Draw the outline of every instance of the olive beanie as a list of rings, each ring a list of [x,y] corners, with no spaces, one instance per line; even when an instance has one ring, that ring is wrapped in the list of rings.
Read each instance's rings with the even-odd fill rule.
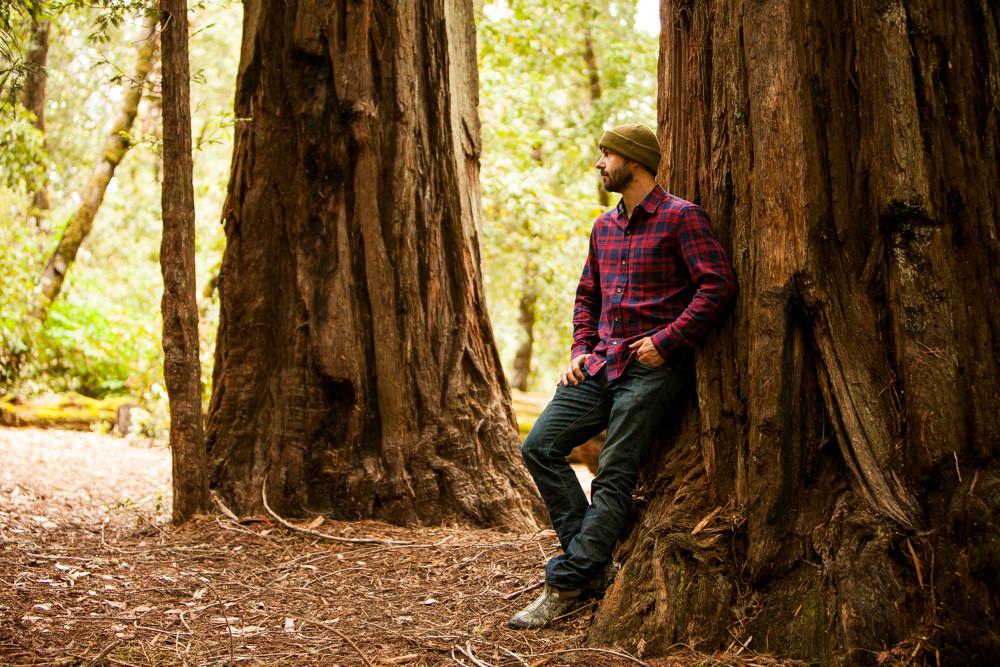
[[[655,175],[657,171],[660,158],[660,149],[655,133],[649,128],[640,124],[624,124],[605,131],[599,142],[599,146],[639,163]]]

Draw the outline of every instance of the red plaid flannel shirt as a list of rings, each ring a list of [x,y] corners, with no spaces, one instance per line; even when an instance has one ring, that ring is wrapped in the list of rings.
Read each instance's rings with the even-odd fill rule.
[[[630,220],[623,204],[597,218],[590,237],[590,248],[577,291],[574,313],[574,340],[571,357],[591,353],[583,368],[592,376],[604,365],[609,383],[621,375],[634,355],[628,344],[648,336],[662,357],[668,361],[679,349],[692,347],[703,339],[722,318],[728,304],[736,292],[735,276],[726,255],[711,231],[706,216],[699,206],[669,194],[657,184],[636,208]]]

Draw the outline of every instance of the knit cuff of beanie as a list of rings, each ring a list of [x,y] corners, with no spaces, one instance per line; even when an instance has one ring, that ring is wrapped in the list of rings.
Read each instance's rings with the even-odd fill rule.
[[[634,124],[619,126],[605,132],[600,139],[599,146],[615,152],[624,157],[639,163],[655,175],[657,171],[660,158],[659,146],[655,134],[648,128],[642,125]]]

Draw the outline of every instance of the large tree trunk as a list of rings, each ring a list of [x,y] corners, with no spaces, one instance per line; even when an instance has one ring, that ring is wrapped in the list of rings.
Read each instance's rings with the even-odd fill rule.
[[[50,306],[60,292],[67,272],[84,240],[90,232],[108,186],[116,169],[131,145],[128,135],[137,114],[147,76],[152,66],[159,41],[155,38],[156,18],[149,15],[143,22],[142,35],[138,44],[136,66],[125,93],[120,112],[110,128],[93,171],[81,194],[81,204],[70,218],[54,251],[41,274],[30,317],[34,322],[42,322],[46,319]]]
[[[23,93],[23,106],[35,115],[34,125],[45,136],[45,111],[50,22],[46,20],[33,20],[31,28],[30,44],[27,56],[27,70],[25,75]],[[32,216],[38,226],[41,222],[49,208],[47,177],[39,185],[38,190],[33,193]]]
[[[191,132],[187,0],[162,0],[160,4],[162,81],[163,157],[162,209],[163,231],[160,258],[164,289],[161,306],[163,322],[164,375],[169,398],[173,491],[172,514],[175,522],[184,522],[207,505],[207,475],[201,400],[201,388],[195,260],[195,215]]]
[[[698,356],[697,404],[682,417],[677,442],[652,465],[639,494],[645,501],[624,549],[625,570],[599,611],[591,637],[662,653],[677,641],[715,650],[753,636],[751,647],[833,665],[875,663],[882,652],[943,664],[995,664],[1000,655],[1000,552],[996,537],[1000,528],[1000,378],[997,210],[1000,199],[997,110],[1000,100],[1000,9],[988,2],[803,3],[777,0],[761,2],[662,3],[660,129],[665,157],[660,177],[675,193],[702,203],[733,258],[742,286],[734,317]],[[702,530],[693,530],[716,506],[722,508]]]
[[[267,480],[268,499],[285,512],[323,511],[339,517],[377,517],[399,523],[452,521],[534,527],[542,507],[519,460],[517,431],[484,302],[480,269],[478,163],[480,144],[472,5],[460,0],[425,0],[387,5],[379,2],[271,3],[249,0],[246,7],[236,106],[239,123],[225,215],[227,247],[219,279],[221,315],[208,434],[212,485],[242,512],[259,508],[262,484]]]

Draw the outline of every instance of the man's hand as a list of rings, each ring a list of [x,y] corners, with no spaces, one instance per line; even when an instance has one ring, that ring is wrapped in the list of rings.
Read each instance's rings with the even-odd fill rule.
[[[635,350],[638,361],[647,366],[658,367],[665,363],[665,359],[661,356],[654,346],[650,337],[645,337],[634,342],[629,346],[631,350]]]
[[[564,386],[573,385],[577,385],[581,381],[585,379],[585,374],[581,368],[591,354],[581,354],[571,360],[570,364],[566,371],[560,374],[560,379],[559,384]]]

